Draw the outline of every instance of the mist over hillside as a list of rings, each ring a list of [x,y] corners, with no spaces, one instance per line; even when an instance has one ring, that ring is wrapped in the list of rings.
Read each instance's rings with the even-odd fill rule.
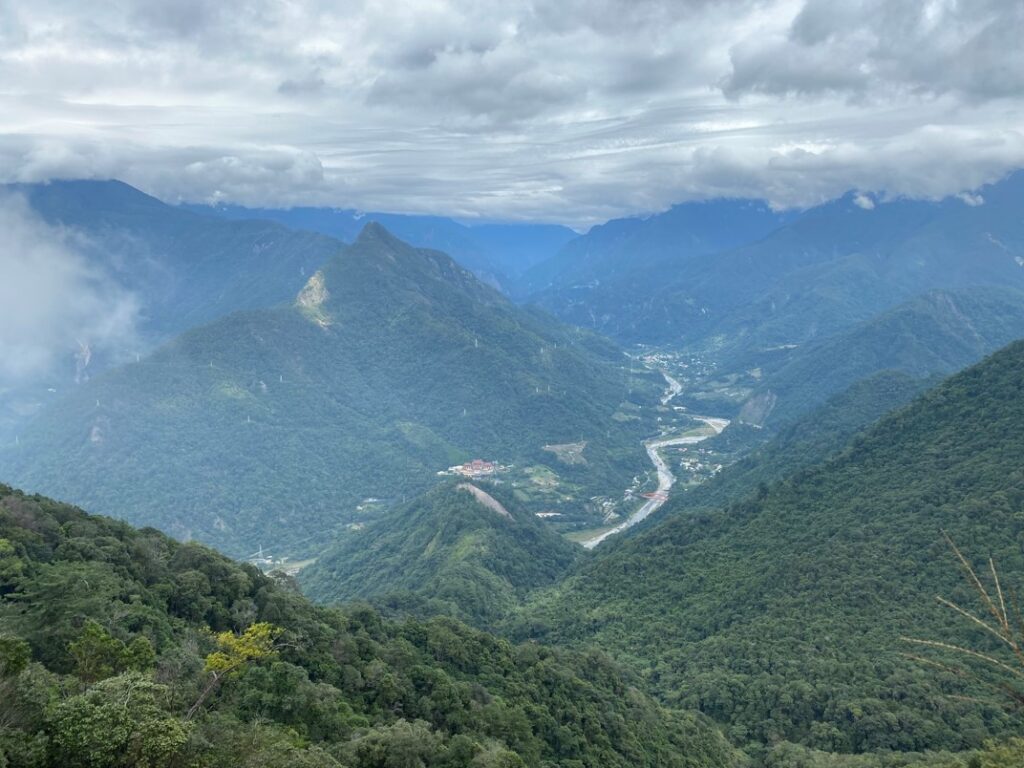
[[[442,253],[412,248],[371,222],[353,245],[341,249],[311,276],[290,304],[234,314],[183,334],[150,355],[91,380],[32,420],[15,443],[0,450],[0,471],[20,484],[143,524],[158,525],[184,538],[199,538],[241,557],[265,545],[292,555],[318,552],[332,532],[358,520],[357,505],[371,496],[392,503],[435,482],[439,471],[473,458],[537,469],[588,488],[579,505],[596,493],[617,493],[644,464],[640,444],[649,426],[641,417],[615,417],[632,396],[644,402],[644,387],[633,388],[622,352],[607,340],[514,305]],[[562,460],[550,446],[579,445],[579,460]]]

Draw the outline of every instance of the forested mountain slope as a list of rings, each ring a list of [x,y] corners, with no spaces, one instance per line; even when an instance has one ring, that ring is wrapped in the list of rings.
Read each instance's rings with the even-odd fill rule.
[[[629,684],[607,658],[598,653],[574,654],[531,644],[517,646],[446,619],[389,623],[369,608],[330,609],[313,606],[285,580],[271,578],[198,545],[179,543],[151,529],[142,530],[0,485],[0,759],[11,768],[126,768],[168,766],[223,768],[374,768],[409,766],[456,768],[576,767],[725,768],[741,764],[734,752],[703,717],[665,711]]]
[[[688,514],[699,509],[712,509],[741,501],[762,486],[782,480],[788,476],[821,463],[843,449],[855,435],[892,411],[907,404],[929,387],[937,383],[939,377],[915,378],[901,371],[881,371],[862,380],[800,417],[774,430],[761,430],[739,423],[732,424],[720,435],[708,440],[706,446],[728,450],[728,443],[763,445],[702,484],[674,495],[648,527],[671,514]]]
[[[984,690],[972,689],[967,679],[907,660],[901,634],[989,647],[962,618],[933,600],[938,593],[972,606],[973,593],[964,583],[939,531],[945,530],[975,560],[993,555],[1008,586],[1024,584],[1024,470],[1019,459],[1024,446],[1024,343],[1018,342],[950,379],[879,422],[829,462],[794,475],[720,511],[674,516],[582,567],[578,574],[537,601],[518,631],[547,641],[596,643],[643,671],[651,686],[670,704],[698,708],[725,725],[736,740],[769,743],[784,739],[834,751],[906,750],[976,745],[989,733],[1004,731],[1012,721]]]
[[[487,483],[449,482],[405,505],[397,507],[364,528],[342,532],[328,550],[300,575],[304,593],[321,602],[341,602],[358,598],[381,598],[389,595],[400,604],[404,595],[411,596],[421,612],[453,615],[477,625],[491,623],[513,609],[530,590],[556,582],[583,553],[582,547],[567,541],[516,502],[509,489]]]
[[[725,360],[736,361],[778,345],[799,344],[836,332],[927,291],[986,285],[1024,287],[1024,173],[1017,173],[996,184],[983,187],[978,195],[935,202],[897,199],[885,202],[854,193],[806,212],[767,236],[718,252],[656,263],[645,277],[632,273],[622,289],[608,288],[600,300],[559,289],[537,295],[538,300],[561,317],[625,340],[698,346]]]
[[[1024,292],[1015,288],[989,287],[930,292],[846,330],[766,360],[759,368],[763,383],[754,390],[752,399],[775,403],[763,419],[780,424],[799,416],[857,381],[883,370],[897,370],[918,378],[955,372],[979,360],[984,356],[1024,336]]]
[[[238,314],[188,332],[145,359],[98,377],[43,413],[24,430],[18,444],[0,451],[0,469],[19,484],[183,537],[194,536],[242,557],[264,546],[291,553],[321,548],[335,529],[350,522],[359,500],[371,496],[390,501],[423,489],[439,470],[471,458],[551,465],[561,475],[618,493],[644,461],[639,441],[651,427],[644,421],[613,418],[628,391],[620,350],[600,338],[558,323],[544,313],[517,308],[443,254],[412,248],[371,223],[355,244],[344,249],[315,274],[292,305]],[[564,464],[544,445],[585,442],[581,463]]]
[[[159,340],[238,310],[266,307],[290,299],[319,267],[342,247],[338,241],[315,233],[295,231],[269,221],[228,221],[201,215],[164,203],[122,182],[81,180],[7,186],[2,189],[24,196],[33,210],[47,222],[75,234],[74,243],[96,269],[134,295],[140,307],[142,333]]]

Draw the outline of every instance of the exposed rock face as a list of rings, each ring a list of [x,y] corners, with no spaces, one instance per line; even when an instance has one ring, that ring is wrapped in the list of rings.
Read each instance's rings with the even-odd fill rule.
[[[296,303],[310,319],[323,326],[330,325],[329,318],[323,307],[324,303],[329,299],[330,295],[327,289],[322,271],[317,271],[309,280],[296,297]]]
[[[738,419],[741,423],[762,427],[775,406],[777,401],[777,395],[770,390],[755,395],[746,401],[741,409]]]
[[[489,494],[477,487],[468,483],[462,483],[457,486],[458,489],[467,491],[473,494],[476,499],[482,504],[505,518],[512,519],[512,516],[502,504],[495,499]]]

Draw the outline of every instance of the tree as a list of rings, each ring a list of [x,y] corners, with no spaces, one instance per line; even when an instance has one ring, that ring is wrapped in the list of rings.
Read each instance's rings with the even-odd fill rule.
[[[186,720],[191,720],[211,693],[219,686],[225,677],[252,662],[271,658],[276,655],[275,642],[282,633],[282,629],[266,622],[260,622],[252,625],[240,634],[227,631],[218,634],[216,638],[218,649],[206,657],[205,669],[210,675],[210,679],[197,699],[187,713]]]
[[[27,642],[14,636],[4,634],[0,636],[0,677],[5,679],[17,675],[26,668],[31,660],[31,649]]]
[[[972,760],[969,768],[1016,768],[1024,763],[1024,739],[1012,739],[1006,744],[991,747]]]
[[[390,725],[373,728],[347,744],[342,752],[346,762],[358,768],[423,768],[439,758],[444,752],[443,739],[432,731],[428,723],[421,721],[410,722],[401,719]]]
[[[166,694],[166,687],[157,684],[141,673],[130,672],[101,681],[89,688],[85,693],[68,699],[57,707],[51,722],[57,764],[73,768],[163,768],[181,751],[188,739],[189,725],[163,711],[156,701]]]
[[[85,621],[80,637],[68,644],[68,649],[75,662],[75,672],[84,682],[93,683],[114,675],[121,670],[121,663],[124,650],[124,643],[113,637],[100,625],[92,619]]]
[[[7,538],[0,538],[0,592],[4,593],[9,592],[13,585],[24,572],[24,561],[18,557],[16,547]]]
[[[145,671],[155,664],[155,652],[148,639],[141,636],[135,638],[128,645],[111,635],[96,621],[89,619],[85,623],[79,637],[68,645],[69,652],[75,661],[75,672],[84,682],[93,683],[127,670]]]

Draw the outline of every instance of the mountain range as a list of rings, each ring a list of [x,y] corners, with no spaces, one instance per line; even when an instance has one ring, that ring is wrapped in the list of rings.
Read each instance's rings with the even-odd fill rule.
[[[0,478],[146,527],[140,529],[0,485],[0,752],[8,765],[221,764],[339,766],[675,766],[689,768],[1016,768],[1021,753],[1015,716],[1000,703],[1007,679],[965,663],[956,646],[1008,661],[994,637],[934,596],[968,607],[975,596],[949,541],[990,580],[1020,584],[1024,479],[1018,462],[1024,440],[1024,180],[1020,173],[972,194],[935,202],[852,194],[806,211],[777,211],[757,200],[686,203],[656,216],[613,221],[578,237],[565,227],[467,224],[452,219],[314,208],[266,209],[167,205],[118,182],[65,182],[9,187],[105,275],[139,299],[144,344],[137,362],[107,364],[57,394],[0,449]],[[655,515],[587,552],[562,533],[591,537],[640,505],[658,501],[666,471],[682,475],[694,461],[708,470],[703,485],[680,477]],[[720,435],[663,450],[664,466],[652,471],[642,446],[652,435],[706,437],[696,413],[733,419]],[[242,560],[283,553],[298,579],[233,562],[189,539],[211,543]],[[209,682],[228,652],[244,646],[249,654],[237,673]]]
[[[549,263],[562,265],[551,278],[534,286],[534,300],[568,321],[597,329],[621,340],[692,347],[733,363],[772,348],[804,343],[836,332],[930,290],[985,286],[1024,287],[1024,226],[1018,213],[1024,203],[1024,173],[1018,172],[969,196],[954,197],[937,202],[901,199],[876,199],[856,192],[797,214],[776,214],[754,203],[719,203],[726,215],[719,221],[714,207],[702,221],[699,206],[674,229],[674,211],[647,219],[612,222],[574,241]],[[694,248],[691,241],[694,217],[711,231],[697,240],[706,246]],[[654,240],[660,244],[630,257],[634,243]]]
[[[728,379],[737,402],[742,402],[739,418],[757,425],[782,424],[802,416],[831,396],[880,371],[901,371],[919,379],[954,373],[1024,335],[1024,292],[1015,288],[988,286],[962,289],[930,291],[849,328],[794,348],[773,351],[745,361],[756,368],[730,371],[727,365],[717,370],[711,381],[693,388],[692,397],[714,393],[716,384]]]
[[[796,217],[796,212],[776,212],[761,200],[725,199],[679,204],[662,213],[643,218],[616,219],[590,229],[585,235],[575,238],[551,257],[526,269],[515,287],[519,295],[540,297],[538,301],[556,306],[563,300],[570,306],[596,306],[618,294],[622,298],[631,293],[635,302],[658,288],[690,259],[715,253],[759,240]]]
[[[3,187],[7,192],[24,196],[31,209],[50,225],[75,235],[74,243],[91,267],[135,296],[140,307],[140,332],[153,343],[238,310],[261,308],[291,299],[319,267],[342,246],[334,239],[306,231],[298,231],[267,220],[228,221],[202,215],[165,203],[119,181],[70,180],[35,184],[16,184]]]
[[[398,237],[415,246],[444,251],[483,280],[500,289],[510,291],[522,273],[553,256],[578,234],[572,230],[560,225],[500,223],[467,225],[446,217],[369,212],[351,209],[298,207],[288,209],[250,208],[222,205],[186,205],[189,210],[232,220],[262,220],[278,222],[294,229],[322,233],[346,242],[352,242],[366,224],[372,222],[381,224]]]
[[[971,608],[977,599],[943,537],[943,530],[977,566],[991,555],[1006,578],[1017,581],[1024,570],[1020,544],[1024,480],[1019,461],[1024,410],[1024,342],[1016,342],[975,366],[955,375],[852,439],[846,448],[723,507],[666,515],[664,521],[622,542],[537,598],[517,623],[517,635],[562,644],[596,644],[634,666],[667,704],[698,709],[718,721],[736,742],[766,744],[788,741],[831,752],[968,748],[980,744],[987,734],[1012,729],[1014,720],[990,698],[984,679],[964,673],[955,657],[913,661],[921,652],[900,637],[906,636],[999,653],[976,626],[934,598],[937,593]]]
[[[290,304],[236,313],[183,334],[148,357],[98,376],[49,408],[23,429],[17,443],[0,451],[0,473],[18,483],[141,524],[157,525],[181,538],[197,537],[240,556],[266,545],[289,552],[318,550],[336,529],[357,521],[355,509],[368,496],[394,502],[434,481],[439,470],[478,457],[523,467],[539,465],[594,492],[619,492],[643,463],[640,441],[652,426],[645,418],[616,416],[624,400],[644,395],[629,379],[620,350],[599,336],[560,324],[542,312],[517,307],[442,253],[412,248],[371,222],[352,246],[344,247],[315,272]],[[577,457],[566,461],[544,446],[577,445]]]

